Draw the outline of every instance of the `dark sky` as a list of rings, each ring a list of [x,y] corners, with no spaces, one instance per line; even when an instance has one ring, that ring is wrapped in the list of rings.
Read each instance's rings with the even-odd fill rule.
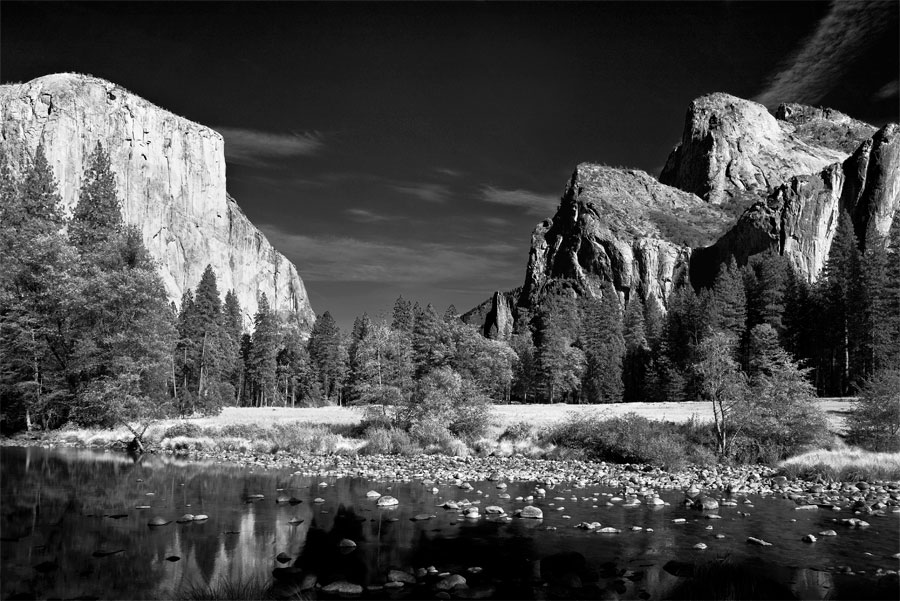
[[[225,136],[229,190],[247,214],[299,268],[317,314],[329,309],[344,327],[358,314],[388,312],[396,296],[467,310],[496,291],[522,284],[532,230],[537,221],[552,215],[565,183],[577,163],[587,161],[640,168],[657,175],[680,135],[688,102],[704,93],[722,91],[774,105],[783,100],[830,106],[878,125],[898,119],[898,3],[739,2],[323,4],[315,3],[22,3],[5,0],[0,5],[0,68],[3,82],[25,81],[52,72],[75,71],[106,78],[177,114],[219,130]]]

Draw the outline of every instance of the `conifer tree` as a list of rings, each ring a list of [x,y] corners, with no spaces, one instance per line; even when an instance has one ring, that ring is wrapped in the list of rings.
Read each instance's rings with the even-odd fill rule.
[[[266,294],[262,293],[259,298],[257,312],[254,318],[254,331],[251,338],[248,360],[248,372],[253,382],[255,402],[256,406],[268,406],[275,402],[277,395],[276,391],[277,377],[277,357],[279,340],[277,323],[274,313],[270,310]]]
[[[829,326],[822,334],[824,344],[820,345],[820,364],[830,372],[829,392],[847,396],[852,390],[854,380],[861,375],[858,370],[861,324],[860,308],[861,272],[859,246],[849,215],[845,212],[841,215],[820,282],[820,292],[825,313],[824,317]]]
[[[414,316],[412,304],[401,295],[396,299],[393,309],[391,328],[395,330],[411,336],[412,334],[414,322]]]
[[[109,157],[98,140],[94,150],[89,157],[78,199],[69,228],[69,235],[72,242],[78,249],[89,250],[107,240],[116,232],[120,231],[124,225],[121,212],[121,203],[116,190],[115,178],[111,168]]]
[[[240,406],[244,374],[244,366],[241,354],[241,346],[243,330],[243,323],[242,310],[238,299],[233,289],[226,293],[223,309],[223,326],[230,343],[230,356],[227,361],[228,368],[226,378],[233,388],[237,402]]]
[[[38,145],[32,164],[26,172],[19,190],[19,195],[22,201],[23,216],[24,221],[19,225],[24,229],[23,233],[29,236],[47,235],[59,232],[63,225],[63,216],[57,183],[43,150],[43,145]]]
[[[308,347],[311,360],[318,377],[323,393],[326,399],[340,403],[344,375],[346,371],[345,362],[346,349],[342,349],[340,330],[330,313],[326,311],[316,322],[311,333]]]
[[[454,353],[453,342],[448,324],[438,316],[432,305],[430,303],[416,315],[412,340],[415,368],[415,378],[419,379],[432,370],[442,367],[448,366]]]
[[[584,394],[588,402],[616,403],[621,402],[624,388],[622,376],[624,358],[626,350],[623,334],[623,321],[616,291],[608,281],[603,287],[601,300],[586,300],[582,325],[583,337],[582,347],[587,361],[584,381],[582,386]]]
[[[713,293],[719,308],[718,323],[711,324],[715,328],[730,332],[737,339],[742,338],[746,328],[747,312],[745,291],[739,269],[732,256],[730,263],[722,266],[714,284]]]
[[[625,356],[623,362],[623,380],[624,384],[623,399],[627,402],[646,401],[649,396],[646,389],[650,356],[650,350],[646,338],[644,316],[644,305],[639,295],[634,295],[630,300],[625,314],[624,325]]]

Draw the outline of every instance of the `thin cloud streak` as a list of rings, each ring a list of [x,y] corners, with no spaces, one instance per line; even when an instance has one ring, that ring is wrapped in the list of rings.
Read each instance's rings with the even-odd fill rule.
[[[778,73],[773,76],[765,89],[754,100],[771,108],[782,102],[816,103],[836,86],[851,63],[862,55],[869,46],[893,23],[892,8],[896,2],[853,2],[838,0],[833,3],[830,11],[820,22],[815,32],[808,38],[799,52],[786,62]]]
[[[323,146],[322,136],[317,133],[278,133],[268,132],[252,129],[229,127],[219,127],[215,129],[226,139],[224,148],[226,158],[229,162],[251,166],[260,166],[273,159],[281,159],[299,156],[311,156],[317,154]]]
[[[352,208],[344,211],[345,214],[355,221],[366,223],[373,223],[387,221],[391,219],[384,215],[382,215],[366,209],[356,208]]]
[[[484,185],[481,189],[481,196],[482,200],[489,203],[524,208],[528,213],[543,217],[553,214],[559,201],[559,197],[555,195],[543,194],[521,189],[509,190]]]
[[[426,202],[439,203],[445,202],[450,196],[450,190],[445,186],[438,184],[413,182],[411,183],[397,184],[389,186],[394,190],[414,197]]]
[[[886,84],[874,95],[874,99],[881,101],[895,99],[900,97],[900,80],[896,79]]]
[[[516,247],[505,244],[466,245],[462,248],[452,245],[436,243],[411,243],[407,245],[369,241],[349,237],[309,236],[285,232],[270,225],[260,228],[274,246],[296,263],[305,282],[367,282],[371,283],[448,285],[462,281],[481,281],[510,273],[517,273],[521,267],[521,258]]]

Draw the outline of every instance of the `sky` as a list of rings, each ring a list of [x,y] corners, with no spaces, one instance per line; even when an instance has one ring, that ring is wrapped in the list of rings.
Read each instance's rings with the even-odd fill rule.
[[[642,169],[657,176],[673,146],[679,141],[690,100],[710,92],[726,92],[774,107],[788,101],[831,107],[879,126],[900,119],[898,2],[809,2],[385,3],[209,2],[27,3],[4,0],[0,5],[0,81],[21,82],[53,72],[85,72],[114,82],[166,109],[221,132],[225,139],[228,190],[251,219],[298,268],[316,314],[330,311],[344,329],[361,313],[388,314],[398,295],[444,310],[450,303],[463,313],[494,292],[523,284],[533,227],[554,213],[565,184],[577,164],[584,161]]]

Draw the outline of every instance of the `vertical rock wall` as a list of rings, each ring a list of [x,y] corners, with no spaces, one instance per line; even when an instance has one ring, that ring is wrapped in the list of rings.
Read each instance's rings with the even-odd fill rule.
[[[249,327],[257,307],[257,294],[265,293],[271,305],[280,312],[291,312],[302,329],[309,331],[315,318],[303,283],[294,265],[270,245],[264,235],[250,222],[226,191],[226,170],[223,139],[219,133],[164,110],[114,84],[97,78],[72,74],[59,74],[42,77],[24,84],[0,86],[0,143],[20,169],[41,143],[56,176],[65,208],[70,212],[76,203],[86,159],[99,140],[109,152],[126,221],[139,227],[149,251],[160,264],[160,273],[169,297],[179,303],[183,291],[196,286],[207,263],[214,267],[221,293],[234,288],[244,312],[245,327]]]

